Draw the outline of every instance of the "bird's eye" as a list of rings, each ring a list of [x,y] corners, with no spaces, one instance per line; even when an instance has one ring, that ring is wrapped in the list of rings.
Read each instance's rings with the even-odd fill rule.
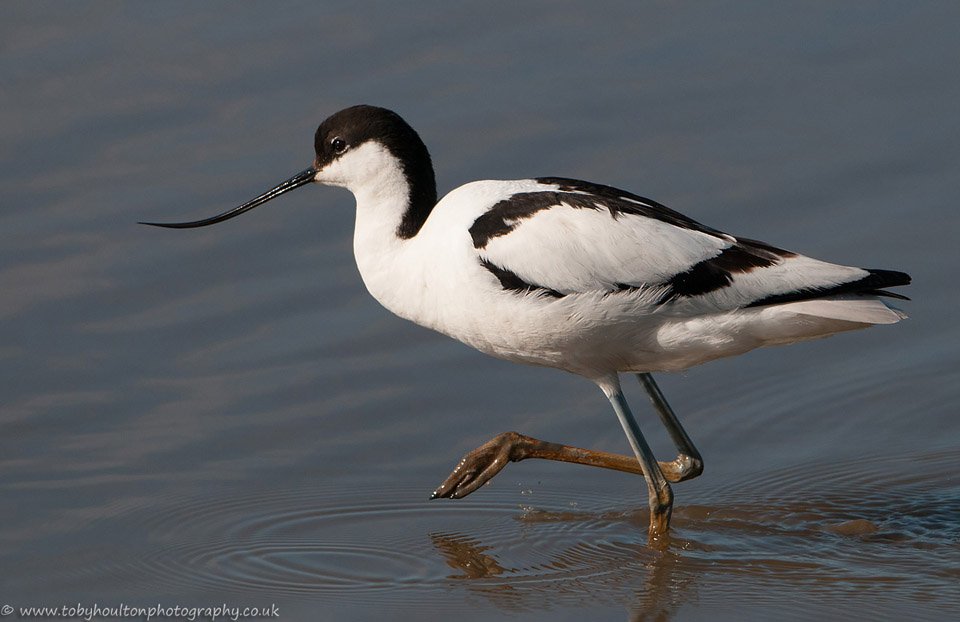
[[[337,137],[331,140],[331,145],[335,152],[342,153],[346,148],[346,143],[341,137]]]

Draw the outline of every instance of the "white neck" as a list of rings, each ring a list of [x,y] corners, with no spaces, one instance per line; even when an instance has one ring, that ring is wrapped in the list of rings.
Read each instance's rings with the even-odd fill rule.
[[[422,271],[405,259],[404,249],[416,239],[405,240],[397,235],[401,222],[410,205],[410,187],[399,160],[377,142],[369,141],[349,151],[316,174],[316,182],[345,187],[354,194],[356,201],[356,219],[354,237],[354,253],[361,276],[369,292],[385,307],[397,315],[416,321],[420,320],[417,311],[401,304],[400,295],[414,286]]]

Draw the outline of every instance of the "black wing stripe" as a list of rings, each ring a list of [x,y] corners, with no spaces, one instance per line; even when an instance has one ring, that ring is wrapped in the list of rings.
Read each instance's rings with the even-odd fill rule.
[[[519,193],[498,202],[474,221],[469,230],[475,249],[483,249],[494,238],[509,234],[517,225],[517,221],[529,218],[542,210],[546,209],[561,203],[555,192],[536,192],[534,193]]]
[[[676,275],[666,282],[667,289],[659,300],[660,305],[682,297],[690,297],[706,294],[730,285],[735,274],[747,273],[757,268],[764,268],[778,263],[784,258],[794,256],[795,253],[774,247],[765,243],[748,239],[738,239],[737,244],[725,249],[718,255],[698,263],[685,272]]]
[[[535,293],[555,298],[561,298],[565,295],[550,288],[529,283],[525,281],[513,272],[497,265],[481,257],[480,261],[483,266],[495,276],[496,276],[504,290],[512,291],[518,293]]]
[[[621,213],[625,213],[650,217],[686,229],[698,231],[719,237],[725,237],[722,232],[702,224],[677,211],[671,209],[653,200],[613,187],[574,179],[559,177],[540,177],[535,180],[542,184],[558,186],[561,192],[582,193],[605,200],[604,205],[608,200],[612,215],[615,217]]]
[[[682,228],[726,239],[720,231],[705,226],[652,200],[607,186],[572,179],[547,177],[535,179],[540,184],[558,186],[560,191],[549,190],[517,193],[494,204],[490,209],[475,220],[469,230],[475,249],[483,249],[493,239],[507,234],[515,229],[519,221],[532,217],[540,211],[563,204],[579,209],[608,210],[614,219],[624,214],[641,216],[661,221]]]
[[[869,275],[859,280],[824,288],[804,288],[791,292],[769,296],[746,305],[747,308],[822,298],[836,295],[849,294],[858,294],[890,297],[909,300],[907,297],[890,292],[882,291],[886,287],[909,285],[912,277],[902,272],[887,270],[868,269]]]

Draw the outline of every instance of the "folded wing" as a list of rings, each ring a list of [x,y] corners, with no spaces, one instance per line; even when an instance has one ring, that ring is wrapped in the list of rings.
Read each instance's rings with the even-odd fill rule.
[[[795,311],[897,321],[879,311],[877,304],[832,304],[840,298],[863,300],[863,295],[903,297],[881,289],[910,283],[909,276],[901,272],[855,268],[823,262],[750,239],[737,238],[705,226],[651,200],[610,187],[562,178],[539,178],[535,186],[497,202],[474,222],[470,230],[479,261],[499,282],[504,289],[520,294],[530,293],[555,298],[589,292],[616,295],[644,295],[657,306],[692,307],[699,313],[803,302]]]

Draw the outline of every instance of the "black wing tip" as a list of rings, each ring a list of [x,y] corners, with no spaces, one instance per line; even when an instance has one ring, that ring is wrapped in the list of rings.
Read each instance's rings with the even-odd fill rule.
[[[870,276],[863,280],[868,281],[874,286],[868,289],[866,288],[858,293],[892,298],[901,300],[910,301],[910,298],[901,294],[887,291],[883,288],[910,285],[913,279],[906,273],[897,271],[880,269],[868,269]]]
[[[851,294],[873,296],[883,296],[905,300],[911,300],[907,297],[896,293],[885,291],[885,288],[890,287],[909,285],[912,279],[908,274],[898,271],[878,269],[864,269],[870,274],[860,279],[831,287],[819,288],[804,288],[791,292],[769,296],[746,305],[746,308],[823,298],[836,295]]]
[[[871,282],[875,281],[874,288],[879,289],[887,287],[903,286],[911,284],[912,278],[906,273],[897,271],[881,269],[867,269],[871,276],[866,278],[871,280]]]

